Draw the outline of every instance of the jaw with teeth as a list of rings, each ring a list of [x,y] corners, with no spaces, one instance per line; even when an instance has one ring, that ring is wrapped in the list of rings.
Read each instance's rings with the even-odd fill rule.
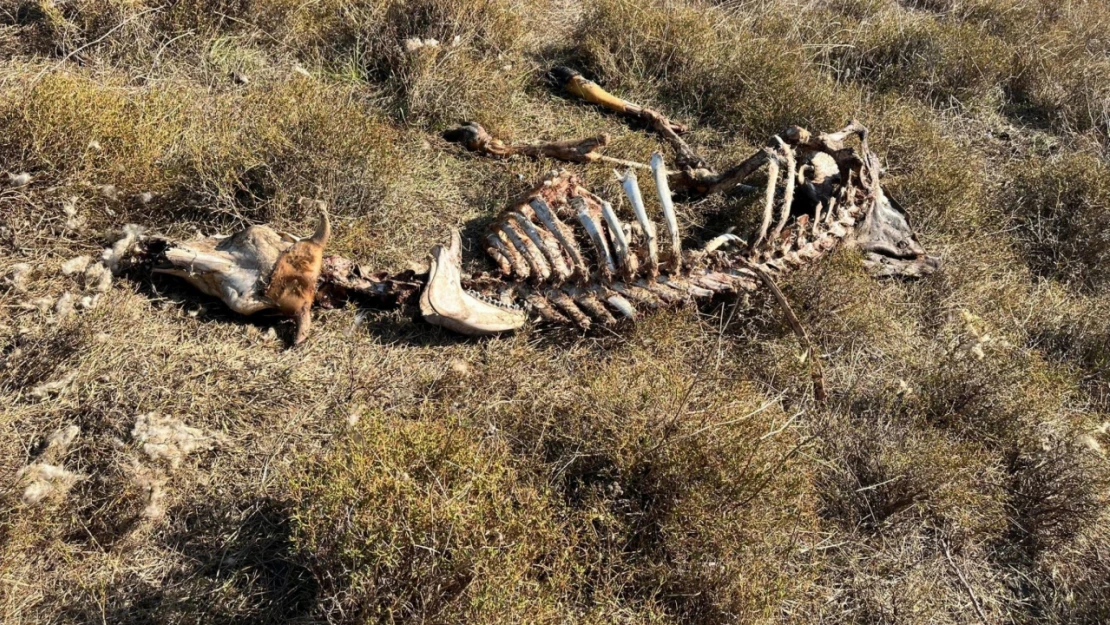
[[[427,322],[470,336],[480,336],[519,329],[525,322],[526,317],[523,311],[503,307],[477,297],[463,289],[461,282],[461,239],[458,231],[452,231],[450,247],[437,246],[432,250],[427,285],[420,298],[420,312]]]

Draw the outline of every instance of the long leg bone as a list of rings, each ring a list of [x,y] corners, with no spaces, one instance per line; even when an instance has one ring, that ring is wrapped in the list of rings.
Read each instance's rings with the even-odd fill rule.
[[[600,153],[610,141],[610,137],[604,134],[581,140],[568,140],[537,144],[507,144],[491,135],[478,123],[471,121],[442,134],[445,140],[461,144],[471,151],[498,158],[520,155],[536,158],[545,157],[568,162],[582,163],[603,162],[647,169],[644,164],[606,156]]]
[[[631,170],[626,170],[623,176],[618,173],[623,189],[631,204],[638,222],[643,232],[645,243],[644,247],[647,254],[647,270],[651,277],[658,275],[658,259],[655,224],[648,219],[635,173]]]
[[[683,166],[696,169],[704,167],[704,160],[678,135],[686,131],[686,127],[670,120],[657,111],[632,103],[609,93],[594,82],[587,79],[577,72],[565,67],[554,67],[550,73],[555,82],[569,93],[574,96],[607,109],[616,113],[637,119],[659,132],[672,146],[678,155],[678,159]]]
[[[662,154],[656,151],[651,157],[651,166],[654,180],[665,219],[665,223],[670,240],[670,247],[668,261],[668,271],[675,272],[680,270],[682,263],[681,237],[678,229],[677,220]]]

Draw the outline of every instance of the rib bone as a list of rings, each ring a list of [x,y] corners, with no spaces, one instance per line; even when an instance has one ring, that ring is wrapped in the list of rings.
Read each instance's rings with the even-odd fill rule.
[[[603,278],[607,280],[611,277],[615,269],[607,244],[599,226],[594,220],[585,201],[580,197],[575,197],[570,200],[571,206],[576,209],[578,218],[583,227],[587,232],[595,247],[598,257],[599,270]]]
[[[529,206],[545,226],[557,239],[570,259],[573,271],[585,280],[589,275],[589,268],[572,236],[567,234],[567,227],[552,211],[546,202],[540,198],[535,198],[529,202]]]
[[[768,151],[767,172],[767,182],[763,217],[758,237],[752,247],[752,251],[756,251],[765,240],[772,220],[775,189],[776,189],[779,172],[777,157]]]
[[[622,224],[616,215],[611,204],[606,201],[602,201],[602,215],[607,225],[613,243],[614,249],[626,278],[634,275],[637,268],[636,258],[630,253],[628,241]]]
[[[631,203],[645,240],[645,248],[648,256],[647,261],[648,274],[653,278],[658,275],[658,257],[656,239],[656,232],[654,224],[648,219],[636,176],[630,168],[622,176],[618,173],[625,193]]]
[[[519,233],[510,222],[501,222],[498,227],[507,236],[509,241],[519,252],[528,265],[534,280],[541,282],[549,279],[551,270],[538,247],[534,246],[531,241],[521,237]]]
[[[566,280],[571,274],[564,261],[562,254],[556,246],[553,250],[554,245],[549,246],[549,241],[545,240],[530,219],[518,212],[512,211],[507,215],[513,219],[530,240],[541,252],[553,270],[559,282]]]
[[[782,206],[780,212],[780,217],[772,236],[772,240],[778,240],[785,226],[791,211],[795,189],[796,179],[796,160],[794,151],[777,135],[774,138],[784,155],[787,168],[786,177],[786,186]]]
[[[668,262],[668,270],[675,273],[681,269],[682,259],[681,238],[678,228],[677,221],[663,157],[660,152],[654,152],[651,159],[651,165],[653,177],[665,219],[665,223],[670,239],[670,246]]]

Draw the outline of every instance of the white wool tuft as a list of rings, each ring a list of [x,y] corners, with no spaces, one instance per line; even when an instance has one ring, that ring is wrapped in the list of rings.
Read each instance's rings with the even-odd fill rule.
[[[30,277],[32,269],[31,265],[27,263],[19,263],[12,266],[8,271],[4,281],[7,284],[16,291],[21,292],[26,291],[27,283]]]
[[[91,259],[87,256],[82,255],[65,262],[61,267],[61,273],[65,276],[71,276],[85,271],[89,265]]]
[[[28,172],[24,172],[17,175],[17,174],[8,173],[9,184],[11,187],[18,188],[25,186],[31,182],[32,177]]]
[[[54,432],[47,440],[46,451],[58,454],[63,453],[76,438],[80,433],[80,427],[74,424],[72,424]]]
[[[36,310],[41,313],[45,314],[54,306],[55,300],[47,297],[39,297],[20,304],[22,308],[30,310]]]
[[[168,494],[165,488],[167,478],[161,470],[145,467],[133,459],[130,473],[132,481],[136,486],[147,493],[147,503],[140,515],[146,519],[157,520],[164,516],[166,511],[165,500]]]
[[[199,429],[187,426],[180,420],[154,413],[138,416],[131,433],[136,442],[141,443],[143,452],[153,460],[163,460],[169,463],[171,468],[177,468],[186,457],[195,451],[211,449],[220,442],[219,437],[207,433]]]
[[[53,464],[35,463],[21,469],[17,475],[17,480],[29,482],[24,490],[22,498],[27,505],[36,505],[53,496],[64,496],[76,482],[85,477]]]
[[[424,48],[437,48],[439,45],[439,41],[433,38],[422,39],[418,37],[414,37],[403,40],[402,45],[406,52],[410,53],[414,53]]]
[[[110,289],[112,281],[112,272],[107,268],[103,262],[99,262],[90,265],[85,272],[84,277],[85,288],[97,293],[105,293]]]
[[[72,294],[67,291],[60,296],[54,305],[54,312],[57,321],[62,321],[71,316],[74,312],[74,298]]]
[[[67,219],[65,224],[67,229],[72,230],[79,230],[86,224],[86,218],[79,214],[76,204],[78,199],[75,195],[63,201],[62,207]]]
[[[143,232],[143,228],[135,224],[128,224],[123,227],[121,235],[119,239],[115,241],[111,247],[105,249],[102,254],[102,261],[107,268],[114,274],[118,271],[120,262],[130,253],[137,242],[141,239]]]
[[[62,378],[56,381],[44,383],[33,388],[30,393],[33,398],[42,399],[53,396],[58,396],[65,392],[75,379],[76,373],[72,372]]]

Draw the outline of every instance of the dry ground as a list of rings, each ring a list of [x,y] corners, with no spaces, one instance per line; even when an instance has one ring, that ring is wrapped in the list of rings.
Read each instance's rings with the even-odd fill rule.
[[[31,273],[0,286],[0,617],[3,623],[1102,623],[1110,621],[1110,478],[1100,424],[1110,420],[1110,4],[1076,0],[442,0],[0,0],[0,274],[27,262]],[[326,310],[303,349],[285,349],[289,325],[275,318],[239,319],[171,280],[118,279],[92,310],[53,311],[57,297],[89,288],[60,270],[73,256],[94,255],[125,222],[184,237],[268,221],[297,232],[312,227],[298,197],[326,199],[335,215],[335,250],[380,269],[401,270],[458,225],[473,233],[553,162],[484,161],[445,144],[437,134],[458,119],[475,119],[500,136],[529,141],[612,133],[611,155],[642,160],[661,144],[652,134],[552,93],[541,76],[554,63],[573,65],[617,92],[691,124],[691,141],[719,168],[735,162],[789,123],[830,131],[856,115],[871,128],[894,194],[911,211],[926,247],[946,258],[941,273],[912,284],[871,281],[854,255],[844,252],[782,285],[819,347],[832,397],[815,406],[798,344],[768,301],[656,315],[634,329],[588,335],[540,329],[484,341],[461,340],[396,312]],[[743,198],[680,205],[682,223],[694,239],[754,216]],[[584,172],[606,194],[619,192],[606,167]],[[410,54],[401,43],[411,36],[438,40]],[[37,478],[39,503],[26,502],[25,489]]]

